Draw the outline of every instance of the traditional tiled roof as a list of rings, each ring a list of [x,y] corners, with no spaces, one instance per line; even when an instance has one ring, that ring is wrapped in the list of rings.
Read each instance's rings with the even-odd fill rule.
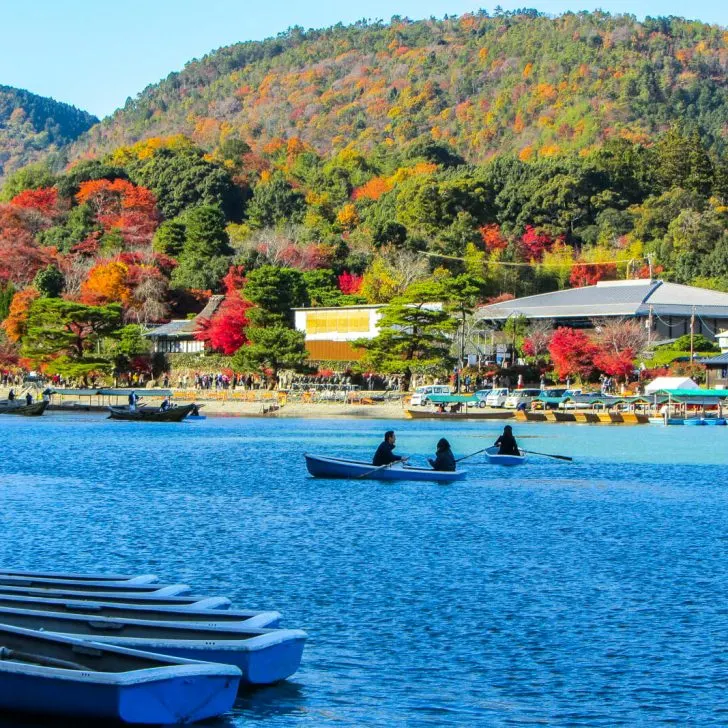
[[[481,307],[475,314],[482,319],[504,320],[513,315],[522,315],[534,319],[587,318],[609,316],[647,316],[651,310],[656,315],[691,315],[694,307],[696,314],[707,317],[728,318],[728,294],[715,291],[656,280],[630,280],[626,281],[603,281],[594,286],[583,287],[515,299]]]
[[[205,319],[210,319],[214,314],[224,299],[224,295],[216,295],[211,296],[203,310],[192,319],[173,320],[168,323],[155,328],[144,335],[150,338],[184,338],[193,339],[195,333],[198,328],[200,320]]]

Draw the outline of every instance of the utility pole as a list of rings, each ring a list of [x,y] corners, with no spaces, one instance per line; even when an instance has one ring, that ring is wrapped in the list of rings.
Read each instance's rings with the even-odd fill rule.
[[[653,307],[650,303],[649,307],[648,326],[648,347],[651,343],[652,336],[653,320]]]
[[[653,278],[653,262],[652,264],[653,257],[652,253],[648,253],[647,255],[647,259],[649,268],[649,279],[652,280]]]
[[[690,327],[690,363],[693,364],[694,354],[694,333],[695,311],[695,306],[693,306],[692,309]]]

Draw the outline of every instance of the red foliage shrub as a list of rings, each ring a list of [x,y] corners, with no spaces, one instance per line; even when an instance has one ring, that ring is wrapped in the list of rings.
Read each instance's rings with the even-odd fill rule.
[[[338,288],[343,294],[350,295],[358,294],[361,290],[363,280],[363,276],[359,276],[346,271],[345,271],[340,275],[338,277]]]

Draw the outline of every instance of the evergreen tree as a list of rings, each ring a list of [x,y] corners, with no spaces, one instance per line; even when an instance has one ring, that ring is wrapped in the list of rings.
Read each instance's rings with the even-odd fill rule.
[[[65,278],[59,269],[53,265],[48,265],[45,269],[41,269],[36,275],[32,284],[36,288],[43,298],[59,298],[65,286]]]
[[[235,370],[241,372],[260,372],[264,374],[270,386],[275,386],[279,371],[283,369],[300,370],[304,368],[308,355],[305,348],[305,333],[277,324],[270,327],[249,326],[245,331],[250,343],[241,347],[232,358],[232,365]]]
[[[404,293],[382,309],[382,316],[379,322],[379,333],[374,339],[360,339],[355,342],[356,346],[364,350],[363,367],[383,373],[395,373],[403,375],[405,390],[408,386],[414,372],[443,373],[454,362],[449,352],[458,323],[441,304],[444,294],[443,286],[431,279],[412,284]]]
[[[270,227],[286,223],[294,223],[302,221],[305,210],[304,196],[290,185],[281,173],[274,173],[270,179],[257,185],[254,192],[248,208],[248,214],[250,225],[257,228]]]
[[[252,325],[261,327],[278,326],[292,326],[291,309],[309,304],[305,280],[302,273],[296,269],[265,265],[249,273],[242,293],[254,306],[247,314]]]

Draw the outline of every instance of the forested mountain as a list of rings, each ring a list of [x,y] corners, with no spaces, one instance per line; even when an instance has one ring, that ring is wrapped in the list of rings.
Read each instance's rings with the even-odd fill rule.
[[[324,154],[353,142],[366,151],[378,144],[400,144],[424,134],[451,145],[470,162],[482,162],[497,153],[514,152],[526,159],[591,148],[614,136],[645,142],[677,120],[695,122],[710,147],[723,147],[728,123],[728,33],[721,28],[678,18],[637,19],[600,13],[569,13],[553,19],[530,10],[489,16],[485,13],[448,19],[413,22],[395,17],[390,24],[368,23],[305,31],[297,27],[268,41],[242,43],[220,49],[150,87],[92,130],[79,149],[97,153],[150,136],[184,133],[209,149],[232,131],[251,144],[262,146],[276,138],[296,136]]]
[[[98,122],[97,118],[70,105],[57,102],[52,99],[33,94],[27,91],[0,85],[0,179],[9,172],[28,164],[47,157],[77,138],[94,124]]]
[[[215,352],[236,353],[238,370],[270,372],[305,359],[302,336],[291,328],[293,306],[338,306],[355,303],[390,303],[406,314],[412,305],[443,300],[447,313],[437,336],[445,335],[478,302],[591,284],[600,280],[655,275],[678,282],[728,291],[728,105],[726,99],[728,32],[676,18],[643,21],[600,14],[569,14],[554,19],[523,12],[492,17],[480,15],[412,23],[406,20],[305,32],[293,30],[277,39],[225,48],[150,88],[65,150],[71,165],[31,165],[7,175],[0,196],[0,364],[22,362],[74,376],[130,366],[146,348],[139,328],[196,311],[213,292],[225,297],[201,335]],[[387,366],[378,350],[367,354],[371,371]],[[447,372],[449,359],[423,354],[426,369],[436,358]],[[87,338],[76,337],[80,320]]]

